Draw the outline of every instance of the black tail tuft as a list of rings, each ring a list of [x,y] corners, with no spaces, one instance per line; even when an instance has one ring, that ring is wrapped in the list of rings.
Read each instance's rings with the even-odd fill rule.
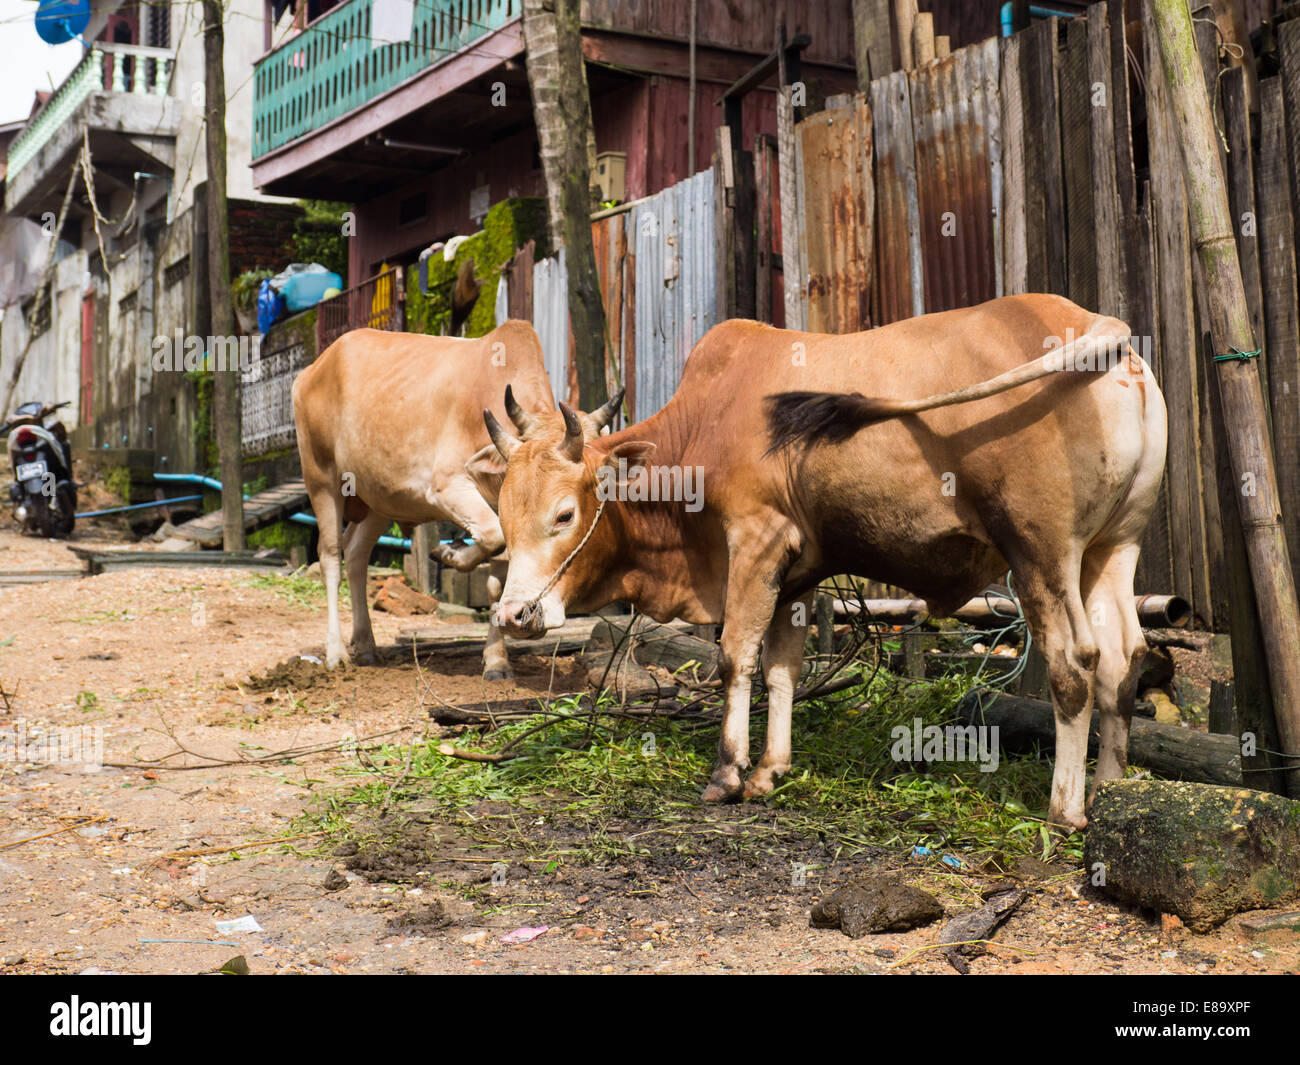
[[[772,442],[767,454],[772,454],[788,447],[808,448],[817,443],[841,443],[866,426],[893,416],[897,411],[892,401],[869,399],[858,393],[800,392],[770,394],[765,400],[769,433]]]

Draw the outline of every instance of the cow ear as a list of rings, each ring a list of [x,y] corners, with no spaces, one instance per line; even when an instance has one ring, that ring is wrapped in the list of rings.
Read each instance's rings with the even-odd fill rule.
[[[465,468],[481,494],[495,512],[498,506],[499,494],[507,467],[507,463],[493,443],[477,451],[467,462]]]
[[[620,443],[608,453],[602,465],[615,471],[619,483],[624,483],[626,475],[639,468],[645,467],[656,448],[655,443],[643,441],[629,441]]]

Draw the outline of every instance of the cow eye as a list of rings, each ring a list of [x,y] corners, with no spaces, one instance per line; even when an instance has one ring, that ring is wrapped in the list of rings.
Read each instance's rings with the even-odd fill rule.
[[[574,518],[574,512],[572,508],[561,511],[556,517],[555,526],[559,528],[567,526],[571,524]]]

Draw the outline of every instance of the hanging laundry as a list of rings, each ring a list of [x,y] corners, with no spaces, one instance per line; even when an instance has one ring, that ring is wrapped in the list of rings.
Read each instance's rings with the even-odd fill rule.
[[[372,47],[380,47],[409,41],[413,33],[414,0],[373,0],[371,15],[371,37]]]

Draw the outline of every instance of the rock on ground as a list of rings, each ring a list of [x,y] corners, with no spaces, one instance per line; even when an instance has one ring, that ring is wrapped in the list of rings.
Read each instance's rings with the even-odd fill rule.
[[[1090,811],[1084,861],[1099,889],[1118,900],[1177,915],[1194,931],[1205,932],[1242,910],[1275,908],[1300,899],[1300,802],[1248,789],[1169,781],[1131,780],[1102,783]]]

